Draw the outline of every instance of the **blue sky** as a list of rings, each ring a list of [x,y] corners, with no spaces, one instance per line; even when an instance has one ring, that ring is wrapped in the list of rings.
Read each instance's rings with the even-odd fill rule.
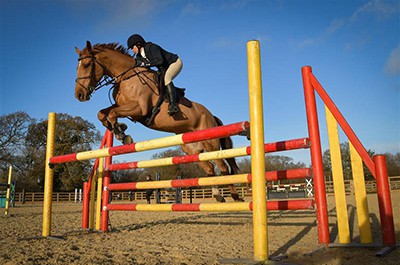
[[[67,113],[74,116],[81,116],[104,131],[97,119],[97,111],[109,105],[108,89],[104,88],[96,93],[89,102],[80,103],[74,97],[77,57],[74,47],[83,48],[87,39],[94,44],[116,42],[126,45],[126,40],[132,33],[140,33],[146,40],[154,42],[172,52],[179,54],[184,64],[183,72],[174,80],[177,86],[186,87],[189,98],[205,105],[226,124],[249,119],[247,87],[246,42],[253,39],[259,40],[261,45],[262,75],[266,142],[307,137],[306,118],[301,76],[301,66],[312,65],[313,72],[342,112],[366,148],[381,153],[388,152],[395,153],[400,151],[400,2],[383,0],[345,1],[286,1],[282,0],[266,1],[237,0],[219,1],[147,0],[127,1],[35,0],[0,0],[1,35],[0,54],[0,115],[23,110],[36,119],[46,119],[48,112]],[[152,131],[140,125],[127,122],[130,126],[129,133],[138,141],[167,136],[169,134]],[[321,135],[323,150],[327,149],[326,129],[322,105],[319,101]],[[309,151],[297,151],[283,154],[291,156],[297,161],[309,162]],[[235,137],[235,146],[247,145],[244,139]],[[145,154],[132,159],[137,160],[145,158]],[[348,141],[342,134],[341,141]]]

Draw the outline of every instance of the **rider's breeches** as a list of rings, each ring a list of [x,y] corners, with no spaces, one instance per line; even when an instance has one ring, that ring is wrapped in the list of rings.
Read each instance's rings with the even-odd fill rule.
[[[183,64],[180,58],[178,58],[176,62],[172,63],[168,68],[165,73],[164,79],[165,85],[167,85],[172,82],[172,81],[180,72],[182,70]]]

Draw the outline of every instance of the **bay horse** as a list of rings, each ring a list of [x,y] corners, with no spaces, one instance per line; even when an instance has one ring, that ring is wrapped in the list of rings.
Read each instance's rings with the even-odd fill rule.
[[[98,118],[104,126],[115,134],[116,138],[125,144],[132,143],[132,138],[123,132],[128,128],[125,124],[118,122],[118,118],[128,118],[132,121],[136,121],[151,129],[178,134],[206,129],[222,125],[221,121],[216,117],[204,106],[181,96],[179,103],[180,112],[173,116],[167,115],[168,105],[163,99],[159,101],[161,94],[158,84],[158,74],[151,69],[140,67],[135,67],[135,59],[129,54],[127,49],[117,43],[101,44],[92,45],[88,40],[83,50],[75,48],[78,55],[77,75],[75,89],[75,96],[80,102],[88,101],[91,97],[93,92],[105,85],[112,84],[113,88],[112,97],[116,103],[98,112]],[[232,148],[232,141],[230,137],[208,140],[200,142],[180,145],[183,150],[187,155]],[[237,174],[239,169],[234,158],[223,160],[215,160],[216,164],[223,175]],[[197,162],[209,177],[215,175],[214,166],[210,161]],[[220,194],[218,187],[213,187],[213,197],[220,202],[226,201]],[[236,201],[242,201],[233,185],[229,185],[232,198]],[[161,103],[158,111],[156,107],[157,102]],[[149,122],[148,116],[153,116]]]

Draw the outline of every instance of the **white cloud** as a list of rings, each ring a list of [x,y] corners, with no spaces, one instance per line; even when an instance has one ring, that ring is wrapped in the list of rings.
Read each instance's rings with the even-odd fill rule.
[[[400,46],[398,46],[398,47],[392,50],[385,64],[384,71],[389,74],[399,75],[400,73]]]
[[[341,29],[356,23],[361,23],[360,21],[363,19],[386,19],[396,14],[400,14],[400,9],[397,1],[372,0],[366,3],[355,10],[351,16],[347,17],[337,18],[331,21],[328,27],[318,36],[312,38],[308,38],[304,40],[299,42],[301,47],[313,46],[325,40],[332,35],[337,32]],[[356,44],[351,44],[352,47]]]
[[[182,16],[186,16],[197,15],[201,14],[201,2],[190,2],[186,4],[182,10],[181,13]]]
[[[346,19],[334,19],[325,31],[327,34],[331,34],[335,32],[341,28],[346,24]]]
[[[378,17],[379,18],[387,18],[394,14],[399,12],[399,6],[397,1],[396,1],[373,0],[368,2],[356,10],[351,17],[350,20],[353,21],[357,20],[364,15],[369,14],[371,14]]]

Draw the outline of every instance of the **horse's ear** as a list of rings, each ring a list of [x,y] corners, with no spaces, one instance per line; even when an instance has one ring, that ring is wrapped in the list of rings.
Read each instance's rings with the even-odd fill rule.
[[[82,54],[81,53],[81,52],[76,46],[75,49],[78,55]]]
[[[89,52],[92,52],[92,46],[90,42],[91,41],[87,41],[86,43],[86,47]]]

